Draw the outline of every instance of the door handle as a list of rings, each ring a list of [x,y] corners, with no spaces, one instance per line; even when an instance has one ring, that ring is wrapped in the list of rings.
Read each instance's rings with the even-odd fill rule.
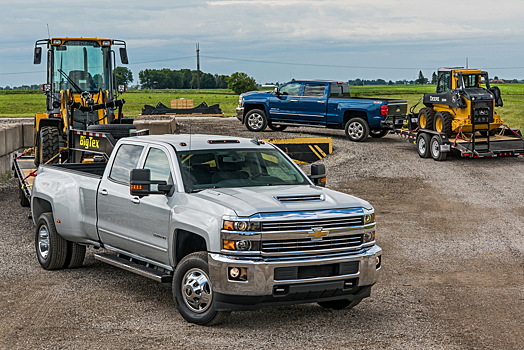
[[[298,102],[298,100],[293,99],[291,100],[289,101],[291,102]]]
[[[324,101],[317,101],[317,103],[322,103],[322,104],[326,102]]]
[[[135,197],[131,199],[132,203],[137,204],[141,203],[140,202],[140,199],[137,197]]]
[[[99,193],[102,195],[104,195],[104,196],[108,194],[108,191],[105,189],[101,189]]]

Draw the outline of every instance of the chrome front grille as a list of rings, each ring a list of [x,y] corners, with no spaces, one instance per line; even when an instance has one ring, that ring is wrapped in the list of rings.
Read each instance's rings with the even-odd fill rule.
[[[262,253],[269,254],[295,253],[302,252],[310,252],[321,253],[342,251],[351,250],[360,247],[363,243],[363,234],[355,234],[353,235],[349,235],[326,237],[316,240],[309,238],[278,240],[263,240],[261,244]]]
[[[321,227],[324,229],[343,228],[349,228],[363,225],[363,216],[355,216],[353,217],[323,219],[305,220],[296,221],[298,220],[288,221],[280,221],[262,222],[261,232],[280,231],[312,230],[310,229]]]

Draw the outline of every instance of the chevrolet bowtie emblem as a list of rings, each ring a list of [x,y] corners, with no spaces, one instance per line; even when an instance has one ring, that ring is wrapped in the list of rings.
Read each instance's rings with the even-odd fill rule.
[[[310,232],[308,233],[306,237],[311,237],[313,241],[314,240],[319,240],[323,238],[321,237],[328,235],[329,231],[325,230],[324,231],[322,227],[314,227],[316,228],[312,228]]]

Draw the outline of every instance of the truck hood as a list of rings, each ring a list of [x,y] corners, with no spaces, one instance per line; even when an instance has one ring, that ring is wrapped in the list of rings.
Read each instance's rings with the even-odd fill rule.
[[[235,211],[239,217],[247,217],[259,213],[318,210],[348,208],[363,208],[371,209],[372,207],[368,202],[356,197],[324,188],[306,185],[301,186],[279,186],[245,187],[229,188],[209,189],[200,192],[194,195]]]
[[[261,96],[265,96],[269,94],[273,93],[273,90],[269,90],[267,91],[252,91],[246,92],[241,94],[240,97],[244,98],[248,96],[251,97]]]

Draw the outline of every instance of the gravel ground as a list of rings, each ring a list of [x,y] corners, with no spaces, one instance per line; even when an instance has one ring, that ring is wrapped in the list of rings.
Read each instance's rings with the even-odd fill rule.
[[[266,138],[306,136],[333,136],[334,152],[324,160],[328,174],[328,187],[364,198],[375,206],[379,225],[377,239],[384,251],[382,275],[371,296],[353,310],[330,311],[313,304],[267,308],[253,312],[234,312],[223,324],[213,327],[203,327],[186,323],[174,308],[169,288],[144,278],[95,261],[90,249],[82,268],[52,272],[41,269],[34,254],[33,225],[27,218],[29,210],[19,207],[15,180],[0,185],[0,217],[2,238],[0,245],[0,348],[5,349],[171,349],[194,348],[219,349],[522,349],[524,338],[524,193],[523,158],[466,160],[454,157],[442,163],[419,158],[414,146],[392,135],[362,143],[351,143],[344,138],[342,131],[300,128],[285,132],[250,133],[234,118],[178,118],[179,132],[222,134]]]

